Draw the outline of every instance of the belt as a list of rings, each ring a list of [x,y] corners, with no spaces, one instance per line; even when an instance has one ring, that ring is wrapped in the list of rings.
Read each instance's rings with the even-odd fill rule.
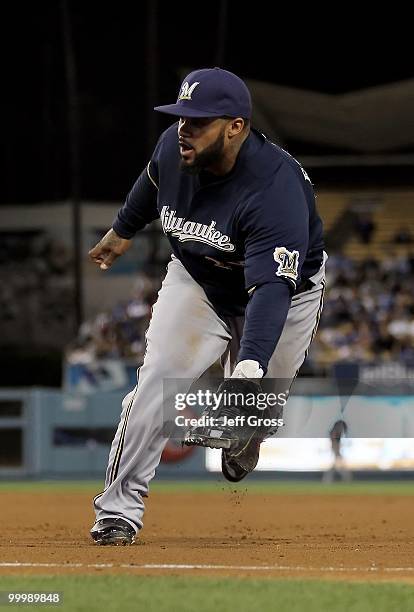
[[[300,283],[295,292],[294,295],[297,295],[303,293],[303,292],[311,290],[315,285],[310,279],[305,279]]]

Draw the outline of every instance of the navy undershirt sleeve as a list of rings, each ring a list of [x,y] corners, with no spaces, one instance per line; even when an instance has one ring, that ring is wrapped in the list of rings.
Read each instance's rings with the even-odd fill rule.
[[[286,320],[290,305],[292,292],[288,283],[283,279],[274,282],[263,284],[253,292],[246,309],[244,329],[237,362],[248,359],[257,361],[266,373],[269,361],[275,349],[280,337]]]
[[[157,206],[157,188],[153,181],[149,178],[148,173],[149,169],[147,167],[140,175],[129,193],[123,206],[119,211],[113,225],[114,231],[122,238],[129,239],[133,237],[138,230],[142,229],[148,224],[159,217]]]

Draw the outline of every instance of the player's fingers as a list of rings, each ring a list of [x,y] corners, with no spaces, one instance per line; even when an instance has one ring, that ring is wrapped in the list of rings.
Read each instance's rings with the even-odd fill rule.
[[[102,262],[100,263],[100,267],[102,270],[106,270],[111,267],[112,264],[118,256],[118,254],[117,254],[112,251],[106,255],[102,258]]]
[[[95,263],[100,265],[104,260],[104,257],[101,253],[100,255],[94,256],[90,256],[90,259]]]
[[[100,244],[101,243],[99,243],[89,250],[88,255],[92,257],[96,255],[101,252],[102,248]]]
[[[95,263],[101,266],[107,259],[111,252],[107,249],[103,248],[101,244],[99,243],[87,253],[91,260]],[[108,266],[101,269],[107,269]],[[110,260],[109,265],[113,262]]]

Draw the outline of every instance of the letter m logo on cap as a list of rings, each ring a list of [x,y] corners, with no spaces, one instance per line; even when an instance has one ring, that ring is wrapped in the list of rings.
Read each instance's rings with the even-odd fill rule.
[[[192,98],[192,94],[195,88],[198,86],[199,82],[194,83],[190,86],[188,82],[184,82],[182,85],[178,98],[178,100],[191,100]]]

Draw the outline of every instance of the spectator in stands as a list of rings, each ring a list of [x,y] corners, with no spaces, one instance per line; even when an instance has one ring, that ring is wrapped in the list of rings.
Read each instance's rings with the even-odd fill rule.
[[[372,235],[375,230],[375,224],[370,214],[368,213],[362,213],[357,215],[355,226],[355,229],[362,243],[367,244],[371,242]]]
[[[410,244],[413,242],[413,238],[409,229],[403,226],[401,226],[397,231],[394,236],[392,241],[396,244]]]
[[[1,243],[0,254],[0,324],[2,331],[0,338],[0,345],[5,346],[24,347],[24,350],[38,350],[41,346],[52,351],[61,348],[73,333],[73,280],[71,251],[64,243],[42,230],[23,230],[19,231],[0,231]]]
[[[330,257],[327,266],[327,291],[323,316],[308,358],[308,372],[326,373],[336,363],[414,363],[414,254],[403,257],[395,255],[390,248],[382,262],[370,259],[358,263],[342,255]],[[77,339],[72,345],[68,353],[71,363],[107,358],[118,358],[138,365],[142,360],[145,349],[145,331],[161,280],[141,273],[137,278],[130,300],[116,304],[111,312],[101,313],[82,326]],[[8,310],[3,306],[4,313]],[[2,302],[0,293],[0,307]]]
[[[412,364],[414,359],[414,309],[413,296],[414,276],[414,256],[402,257],[392,256],[390,252],[384,260],[355,262],[349,260],[350,266],[345,265],[343,257],[329,259],[327,267],[328,289],[320,328],[309,355],[309,364],[323,373],[335,363],[351,362],[360,363],[395,363]]]
[[[145,350],[145,332],[148,326],[151,313],[151,306],[155,301],[157,292],[159,288],[159,279],[153,279],[141,273],[136,280],[130,300],[116,304],[112,311],[108,312],[98,313],[94,319],[83,323],[79,331],[78,338],[68,347],[66,359],[74,365],[77,359],[90,361],[108,358],[114,358],[130,361],[138,365],[142,362]]]

